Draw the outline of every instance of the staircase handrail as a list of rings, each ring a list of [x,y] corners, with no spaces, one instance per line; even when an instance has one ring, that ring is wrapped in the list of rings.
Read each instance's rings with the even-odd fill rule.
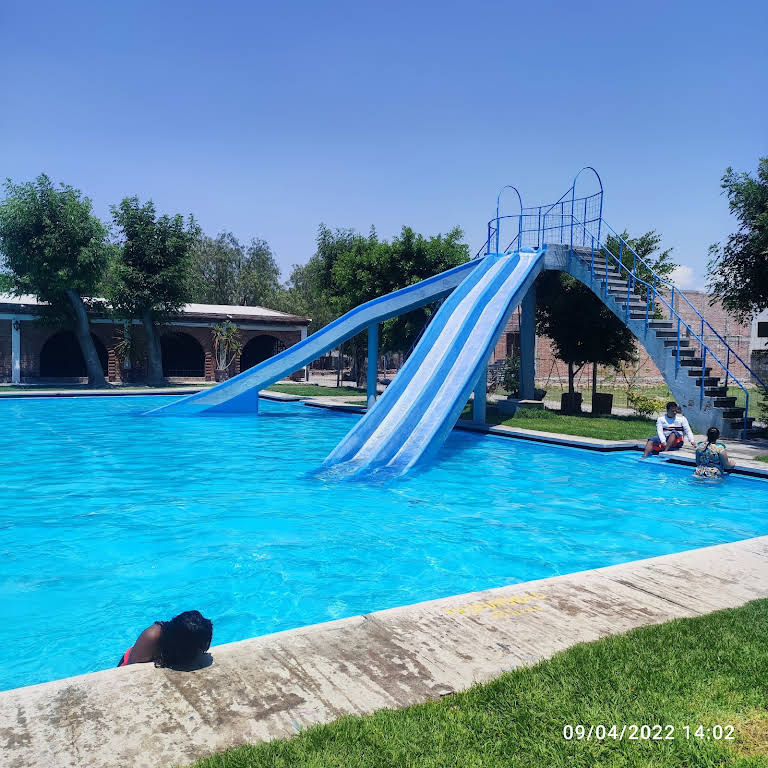
[[[745,394],[745,404],[743,420],[744,437],[746,436],[749,401],[749,391],[709,347],[700,336],[661,294],[657,292],[655,283],[652,285],[638,276],[626,266],[621,258],[614,255],[605,243],[600,243],[599,239],[580,221],[574,217],[574,223],[581,227],[592,241],[592,274],[594,274],[594,243],[596,242],[599,250],[603,250],[618,266],[620,275],[622,270],[628,274],[628,286],[625,313],[627,320],[629,315],[629,294],[638,282],[646,286],[646,301],[645,324],[647,330],[650,321],[649,314],[650,309],[658,298],[670,311],[670,320],[675,317],[677,321],[676,363],[675,370],[676,376],[680,366],[680,334],[681,324],[688,330],[690,334],[700,345],[702,349],[702,356],[700,395],[700,404],[704,399],[706,359],[708,353],[733,380]],[[657,275],[646,263],[645,265],[656,277]],[[654,299],[650,301],[651,291],[653,291]],[[758,379],[759,384],[765,388],[764,384]],[[606,275],[608,260],[606,257]],[[639,258],[636,253],[632,251],[633,255]],[[731,348],[725,341],[726,347]],[[574,247],[570,246],[572,253]],[[621,242],[626,243],[621,237]]]
[[[628,249],[633,256],[633,261],[644,265],[654,277],[654,282],[664,285],[671,289],[672,303],[673,307],[675,294],[683,299],[699,318],[723,344],[729,353],[733,355],[764,390],[768,391],[768,387],[760,378],[717,331],[692,303],[681,289],[660,275],[641,257],[637,253],[625,239],[620,235],[603,219],[602,223],[618,240],[622,244],[622,248]],[[636,282],[636,276],[633,269],[632,278],[632,283]],[[600,244],[603,248],[607,249],[606,245]],[[729,369],[725,368],[727,374]],[[584,230],[588,231],[585,225]],[[570,247],[573,248],[573,242]]]

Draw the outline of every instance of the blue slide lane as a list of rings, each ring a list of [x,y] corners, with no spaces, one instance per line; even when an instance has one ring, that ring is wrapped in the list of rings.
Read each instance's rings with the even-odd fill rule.
[[[445,297],[463,284],[466,278],[477,270],[487,268],[487,259],[480,261],[471,261],[416,284],[378,298],[357,307],[315,333],[280,353],[226,381],[211,388],[150,411],[147,413],[175,415],[209,412],[254,413],[258,411],[258,392],[306,365],[367,328],[371,323],[383,321]]]
[[[326,459],[323,466],[343,475],[386,476],[403,474],[418,461],[436,453],[453,427],[485,367],[490,354],[511,315],[535,280],[543,265],[544,250],[539,251],[487,256],[476,269],[443,304],[409,359],[382,396]]]

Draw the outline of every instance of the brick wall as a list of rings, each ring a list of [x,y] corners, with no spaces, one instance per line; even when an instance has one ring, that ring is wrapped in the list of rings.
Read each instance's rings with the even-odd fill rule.
[[[692,303],[731,347],[745,362],[749,363],[750,325],[739,322],[723,308],[719,301],[710,306],[710,296],[702,292],[690,291],[685,293]],[[543,336],[536,336],[536,371],[537,381],[567,384],[567,366],[555,357],[550,339]],[[519,353],[519,309],[511,318],[494,350],[492,362],[504,359],[511,349]],[[727,362],[724,345],[711,330],[705,329],[704,339],[707,345],[724,363],[729,362],[729,368],[744,384],[750,379],[743,366],[733,357]],[[640,343],[635,347],[639,360],[637,382],[645,384],[663,383],[663,377]],[[676,299],[675,306],[681,316],[699,335],[701,322],[693,309]],[[615,375],[612,369],[599,367],[598,380],[612,379]],[[584,380],[584,386],[591,378],[591,366],[585,366],[580,375]],[[718,365],[713,363],[714,375],[719,375]],[[686,338],[685,328],[680,337]]]

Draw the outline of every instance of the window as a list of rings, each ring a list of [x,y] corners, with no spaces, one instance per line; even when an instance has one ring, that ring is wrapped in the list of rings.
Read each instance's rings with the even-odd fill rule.
[[[768,322],[757,322],[757,337],[768,337]]]

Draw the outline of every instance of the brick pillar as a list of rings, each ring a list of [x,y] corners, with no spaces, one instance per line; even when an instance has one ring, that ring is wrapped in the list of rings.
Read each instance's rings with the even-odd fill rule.
[[[205,381],[213,381],[215,376],[214,369],[214,362],[213,355],[211,351],[205,350]]]

